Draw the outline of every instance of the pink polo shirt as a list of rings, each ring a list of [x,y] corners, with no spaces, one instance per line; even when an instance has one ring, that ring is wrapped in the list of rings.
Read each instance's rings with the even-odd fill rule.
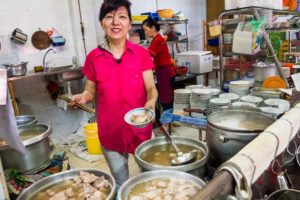
[[[83,70],[83,72],[88,80],[92,81],[96,84],[97,96],[97,113],[98,133],[101,145],[112,151],[117,151],[123,153],[130,153],[134,154],[136,147],[142,142],[151,138],[152,130],[152,124],[144,128],[139,129],[127,124],[124,120],[124,115],[129,111],[135,108],[144,107],[147,100],[146,92],[142,75],[143,71],[149,70],[153,70],[154,66],[149,53],[144,48],[127,41],[125,50],[120,60],[118,61],[114,58],[112,54],[102,49],[97,48],[91,51],[87,56]]]

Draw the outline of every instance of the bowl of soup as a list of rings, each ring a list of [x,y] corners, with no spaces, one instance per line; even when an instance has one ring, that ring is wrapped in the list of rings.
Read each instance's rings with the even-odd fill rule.
[[[121,187],[118,193],[117,200],[124,200],[147,199],[183,199],[187,200],[191,199],[193,195],[200,191],[200,190],[206,183],[201,179],[185,172],[174,171],[170,170],[159,170],[157,171],[152,171],[143,173],[131,178],[124,183]]]
[[[191,151],[197,151],[197,156],[195,161],[191,163],[183,165],[173,166],[171,164],[172,159],[174,159],[177,155],[175,150],[165,137],[157,137],[153,139],[144,142],[138,146],[135,152],[135,159],[139,166],[142,172],[148,171],[163,170],[167,170],[184,171],[199,177],[203,177],[205,172],[205,166],[208,160],[209,156],[209,152],[208,148],[205,143],[195,139],[186,137],[178,136],[171,136],[173,141],[184,154]]]

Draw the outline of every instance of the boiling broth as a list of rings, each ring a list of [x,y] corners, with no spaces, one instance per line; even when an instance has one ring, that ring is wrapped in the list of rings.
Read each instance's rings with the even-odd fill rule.
[[[171,166],[171,161],[177,156],[176,152],[174,148],[171,144],[167,144],[153,146],[146,151],[145,151],[140,155],[141,159],[149,163],[157,165],[166,166]],[[176,144],[180,150],[184,153],[187,153],[195,149],[197,150],[197,155],[198,153],[196,160],[200,160],[205,156],[204,152],[200,149],[195,147],[183,144]]]
[[[133,188],[129,193],[126,199],[126,200],[143,199],[184,199],[188,200],[197,192],[201,189],[200,187],[196,185],[189,181],[184,180],[175,178],[158,178],[156,179],[140,183],[133,187]]]
[[[20,132],[20,133],[19,135],[21,140],[24,141],[28,140],[42,134],[43,133],[39,130],[29,130],[31,131],[26,131]]]
[[[31,196],[30,200],[46,200],[51,198],[53,196],[49,195],[47,191],[50,190],[54,192],[55,194],[66,190],[69,188],[72,188],[72,196],[70,197],[66,197],[67,200],[83,200],[87,199],[85,197],[81,197],[79,194],[83,192],[84,189],[82,184],[78,185],[79,184],[74,184],[74,182],[71,178],[71,180],[65,180],[59,183],[57,183],[42,190],[37,193],[32,197]],[[111,186],[109,184],[109,187],[103,187],[97,190],[100,191],[102,193],[101,199],[106,199],[109,194],[110,194],[111,190]]]

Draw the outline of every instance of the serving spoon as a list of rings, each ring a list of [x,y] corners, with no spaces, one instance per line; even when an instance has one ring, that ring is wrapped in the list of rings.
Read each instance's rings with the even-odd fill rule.
[[[188,164],[193,162],[196,160],[197,156],[198,155],[197,150],[189,151],[191,152],[184,153],[181,151],[180,150],[177,145],[173,142],[171,137],[170,135],[165,128],[161,123],[159,119],[156,119],[156,121],[160,129],[163,133],[167,139],[171,144],[174,148],[176,152],[177,156],[176,157],[172,159],[171,164],[172,166],[176,166]]]

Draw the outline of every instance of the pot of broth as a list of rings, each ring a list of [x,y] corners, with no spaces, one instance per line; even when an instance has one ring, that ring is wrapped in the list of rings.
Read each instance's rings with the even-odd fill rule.
[[[4,169],[13,168],[25,173],[41,168],[45,163],[49,162],[52,150],[48,136],[53,132],[50,126],[46,124],[42,124],[38,123],[39,124],[30,124],[26,125],[18,126],[18,130],[20,138],[23,142],[26,149],[26,151],[24,155],[16,150],[12,148],[8,145],[4,145],[0,146],[0,154],[2,161]]]
[[[205,143],[195,139],[191,138],[176,136],[171,136],[173,141],[183,153],[186,153],[194,150],[197,151],[197,156],[195,162],[183,165],[176,166],[172,166],[171,160],[176,157],[176,152],[172,145],[167,141],[165,137],[158,137],[144,142],[138,146],[135,152],[135,159],[139,166],[142,172],[148,171],[163,170],[170,170],[181,171],[189,173],[199,177],[203,177],[205,172],[205,165],[209,157],[209,152],[208,148]]]
[[[143,173],[131,178],[124,183],[121,187],[118,193],[117,200],[123,200],[146,199],[183,199],[187,200],[192,199],[192,196],[199,191],[206,183],[201,179],[185,172],[174,171],[170,170],[159,170],[157,171],[152,171]]]
[[[16,200],[31,200],[54,199],[69,199],[78,200],[87,199],[110,200],[114,199],[115,194],[116,190],[116,184],[114,178],[109,174],[100,170],[92,169],[76,169],[62,172],[47,177],[40,180],[29,187],[22,192]]]
[[[239,151],[246,145],[262,132],[276,120],[271,117],[260,112],[240,110],[223,110],[212,114],[208,117],[207,134],[207,144],[210,151],[213,164],[217,166],[229,159]]]

